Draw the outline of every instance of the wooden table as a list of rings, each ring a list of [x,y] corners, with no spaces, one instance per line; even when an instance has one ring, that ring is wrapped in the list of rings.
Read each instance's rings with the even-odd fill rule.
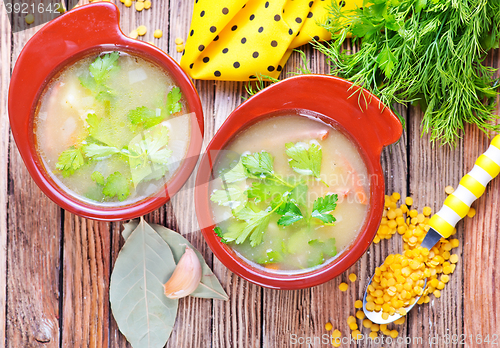
[[[65,212],[48,199],[32,181],[20,157],[9,131],[7,97],[10,75],[17,57],[26,42],[39,28],[11,34],[5,7],[0,6],[0,347],[125,347],[129,345],[119,332],[110,312],[108,293],[110,273],[123,241],[120,235],[122,224],[90,221]],[[261,288],[245,281],[228,271],[211,253],[197,228],[193,199],[190,192],[184,192],[160,209],[146,216],[147,221],[163,224],[183,234],[201,251],[229,294],[230,300],[226,302],[187,298],[180,301],[179,312],[175,328],[167,346],[180,348],[197,347],[242,347],[306,347],[306,344],[294,344],[293,337],[318,337],[312,347],[324,347],[318,340],[325,333],[324,324],[329,321],[345,335],[349,333],[346,318],[354,313],[354,300],[361,298],[366,282],[376,266],[390,253],[402,250],[401,240],[398,236],[370,247],[369,251],[346,273],[334,280],[315,288],[297,291],[278,291]],[[467,335],[467,347],[486,347],[495,345],[471,343],[478,337],[500,333],[500,240],[497,236],[500,223],[500,180],[496,179],[488,188],[485,195],[475,203],[478,215],[459,224],[458,231],[460,261],[441,297],[412,311],[406,323],[399,329],[401,336],[410,338],[409,347],[422,347],[415,338],[422,337],[425,346],[429,346],[429,337],[440,337],[441,341],[433,347],[455,347],[464,345],[443,343],[444,334]],[[455,149],[430,145],[428,136],[420,137],[421,110],[413,108],[398,108],[407,120],[407,127],[401,141],[385,150],[382,156],[388,194],[394,191],[413,196],[418,210],[427,205],[439,209],[445,197],[444,186],[455,185],[489,143],[487,137],[475,128],[467,127],[463,138]],[[154,43],[177,60],[181,58],[175,49],[175,37],[186,38],[189,30],[193,0],[161,0],[154,2],[150,11],[137,12],[120,4],[122,30],[126,33],[144,23],[150,29],[144,40],[151,42],[153,29],[161,28],[165,36]],[[245,94],[244,83],[204,81],[195,81],[205,112],[205,146],[230,112],[241,103]],[[308,65],[313,72],[326,73],[328,69],[323,56],[306,45],[305,51],[310,60]],[[346,293],[340,292],[338,286],[353,271],[360,278]],[[287,65],[284,73],[295,71],[301,60],[295,53]],[[486,64],[499,67],[500,51],[496,50],[488,57]],[[401,347],[406,345],[394,343],[383,347]],[[360,347],[381,345],[359,343]],[[184,212],[175,217],[174,212]]]

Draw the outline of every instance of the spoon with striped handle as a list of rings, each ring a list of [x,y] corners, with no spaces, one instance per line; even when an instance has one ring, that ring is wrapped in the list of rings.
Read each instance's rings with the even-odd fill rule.
[[[492,141],[490,146],[486,152],[478,158],[472,170],[462,178],[457,189],[450,195],[446,199],[442,208],[429,221],[430,228],[421,244],[422,247],[429,250],[442,238],[449,238],[453,233],[456,225],[460,220],[466,216],[473,202],[484,194],[487,184],[500,173],[500,135],[497,135]],[[373,322],[379,324],[388,324],[402,317],[397,312],[386,319],[382,318],[382,311],[377,312],[367,310],[366,305],[367,290],[365,290],[363,301],[363,310],[367,318]],[[414,304],[409,306],[405,307],[406,313],[419,301],[416,297]],[[373,277],[367,287],[372,283]],[[427,280],[423,287],[425,289]]]

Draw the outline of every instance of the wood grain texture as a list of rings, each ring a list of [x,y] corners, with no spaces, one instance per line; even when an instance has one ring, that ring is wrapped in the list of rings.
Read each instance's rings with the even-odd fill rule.
[[[8,262],[7,281],[8,296],[7,305],[7,347],[59,347],[60,340],[59,313],[60,298],[59,293],[60,243],[61,221],[61,209],[47,198],[40,190],[32,180],[25,167],[12,138],[10,144],[8,207],[8,224],[7,257]],[[35,28],[13,34],[11,66],[13,66],[23,46],[39,28]]]
[[[6,102],[10,70],[24,44],[38,28],[15,34],[12,41],[3,6],[0,6],[0,160],[0,346],[15,347],[131,347],[119,332],[110,310],[108,296],[110,272],[124,242],[121,236],[122,223],[99,223],[77,217],[60,209],[43,195],[30,178],[12,140],[8,137]],[[146,216],[147,221],[161,224],[180,232],[201,252],[231,298],[226,302],[189,298],[181,300],[176,324],[167,347],[258,348],[323,347],[324,324],[329,321],[347,337],[350,333],[345,319],[355,313],[354,301],[362,297],[366,285],[374,270],[388,254],[403,251],[399,235],[372,245],[364,256],[340,277],[311,289],[296,291],[274,291],[256,286],[234,275],[212,255],[201,235],[194,210],[193,189],[195,175],[191,175],[185,187],[166,205]],[[446,334],[487,335],[497,333],[500,322],[500,300],[496,291],[500,286],[499,254],[500,242],[496,236],[500,223],[500,181],[496,179],[476,205],[478,215],[459,224],[457,235],[461,242],[457,252],[460,258],[457,268],[441,297],[412,311],[406,323],[398,328],[401,337],[423,337],[423,344],[413,342],[409,345],[383,344],[384,347],[415,347],[428,346],[429,337],[442,337]],[[406,119],[407,127],[400,142],[385,149],[381,157],[387,193],[397,192],[414,197],[415,205],[419,210],[428,205],[435,211],[440,208],[445,197],[445,185],[456,185],[475,160],[488,146],[489,140],[476,129],[467,126],[464,138],[454,151],[446,147],[431,146],[427,136],[420,137],[421,112],[416,108],[397,108]],[[166,0],[153,3],[152,10],[139,12],[116,1],[121,11],[121,27],[125,35],[144,23],[148,28],[148,33],[139,39],[153,42],[179,62],[181,54],[176,52],[175,39],[188,37],[193,1]],[[245,84],[240,82],[194,81],[202,102],[205,118],[204,148],[234,108],[243,102]],[[307,66],[313,73],[328,73],[328,67],[323,56],[308,46],[303,46],[308,59]],[[283,76],[305,66],[299,54],[294,53],[285,68]],[[292,344],[291,335],[313,338],[313,344]],[[488,57],[487,64],[498,67],[500,58],[497,50]],[[163,29],[164,36],[160,39],[153,39],[154,29]],[[339,292],[338,285],[343,281],[349,284],[348,292]],[[352,284],[347,277],[350,272],[357,274],[359,280]],[[381,347],[370,343],[361,342],[356,347]],[[436,347],[463,347],[457,344],[446,345],[441,341]],[[465,347],[481,347],[473,341]]]
[[[7,265],[6,261],[7,247],[7,207],[9,147],[9,126],[7,104],[7,98],[10,75],[11,31],[7,13],[4,6],[0,6],[0,60],[1,64],[0,69],[0,347],[4,347],[5,343],[5,333],[6,325],[5,321],[6,315],[6,287]]]
[[[500,321],[500,296],[497,291],[500,287],[500,269],[498,265],[500,252],[500,239],[498,235],[500,228],[500,178],[496,178],[488,186],[484,195],[473,204],[477,211],[477,215],[472,219],[465,219],[465,226],[463,256],[464,263],[463,268],[463,288],[465,328],[464,332],[470,342],[471,337],[475,340],[481,337],[484,345],[484,340],[486,336],[496,334],[500,337],[499,331]],[[464,165],[466,172],[472,168],[476,160],[490,145],[490,139],[472,127],[467,127],[467,135],[464,139]],[[500,64],[500,50],[495,50],[489,54],[485,64],[498,68]],[[500,105],[495,112],[500,115]],[[498,72],[496,77],[500,76]]]
[[[62,347],[108,347],[109,325],[109,300],[108,296],[110,272],[110,223],[98,222],[81,218],[65,211],[64,216],[63,269],[62,324]]]
[[[446,197],[445,187],[449,185],[456,187],[464,174],[464,145],[462,140],[458,142],[457,147],[453,149],[447,146],[441,147],[437,144],[433,147],[430,142],[428,135],[421,136],[420,123],[423,115],[419,109],[411,107],[410,112],[412,116],[409,122],[409,180],[410,194],[414,199],[414,208],[421,212],[424,206],[430,206],[435,213],[441,208]],[[430,303],[419,306],[410,312],[408,332],[408,336],[412,338],[422,338],[425,343],[431,338],[439,337],[441,344],[445,334],[454,335],[462,335],[464,326],[462,286],[463,282],[462,268],[464,259],[460,258],[455,271],[445,289],[441,291],[442,297],[437,300],[432,294]],[[453,251],[462,257],[463,237],[463,221],[456,226],[458,231],[456,236],[460,241],[460,246]],[[412,342],[411,347],[420,347],[419,343]],[[447,345],[437,345],[443,347]]]

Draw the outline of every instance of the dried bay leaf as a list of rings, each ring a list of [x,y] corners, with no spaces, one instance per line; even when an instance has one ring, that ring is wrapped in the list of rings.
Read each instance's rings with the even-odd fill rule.
[[[197,255],[202,267],[203,275],[200,284],[194,292],[190,296],[202,298],[207,298],[220,299],[225,301],[228,300],[228,296],[222,287],[219,281],[205,261],[202,255],[192,245],[188,240],[178,233],[160,225],[155,224],[151,224],[151,226],[163,239],[169,245],[176,264],[184,253],[186,245],[187,246],[193,249]],[[135,219],[130,221],[124,225],[123,237],[127,239],[131,232],[137,227],[139,220]]]
[[[134,348],[160,348],[164,346],[170,336],[177,316],[178,300],[170,299],[163,295],[163,285],[171,276],[175,268],[176,264],[169,246],[158,234],[154,229],[141,219],[129,235],[115,263],[110,282],[110,299],[112,312],[120,330]]]

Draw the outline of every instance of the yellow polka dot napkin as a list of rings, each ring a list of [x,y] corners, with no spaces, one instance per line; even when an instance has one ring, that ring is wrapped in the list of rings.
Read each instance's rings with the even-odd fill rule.
[[[193,79],[243,81],[256,79],[260,74],[278,77],[293,49],[315,39],[319,41],[328,40],[332,37],[329,32],[316,24],[326,19],[329,0],[195,0],[191,27],[181,61],[182,67]],[[356,8],[356,2],[362,7],[362,0],[341,0],[345,9]]]

